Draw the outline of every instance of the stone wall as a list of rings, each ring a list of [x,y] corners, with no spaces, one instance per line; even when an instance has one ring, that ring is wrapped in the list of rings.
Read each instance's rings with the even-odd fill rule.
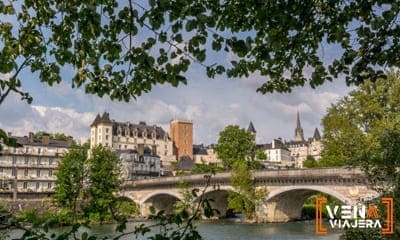
[[[1,199],[0,206],[2,207],[14,215],[18,214],[22,211],[36,209],[38,212],[40,214],[46,211],[52,210],[56,210],[56,208],[54,204],[51,199],[45,198],[43,199],[34,199],[14,200],[16,201],[11,200]]]

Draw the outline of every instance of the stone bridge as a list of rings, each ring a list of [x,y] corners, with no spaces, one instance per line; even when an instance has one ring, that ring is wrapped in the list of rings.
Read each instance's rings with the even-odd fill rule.
[[[367,178],[361,169],[355,168],[322,168],[318,169],[301,169],[258,171],[253,171],[252,176],[257,188],[265,188],[268,192],[262,205],[257,208],[257,220],[261,222],[284,222],[301,219],[301,209],[305,201],[311,196],[317,193],[325,193],[334,197],[346,204],[355,204],[362,201],[379,197],[379,194],[370,186]],[[203,174],[178,177],[167,177],[127,182],[123,185],[122,195],[131,199],[140,205],[142,217],[149,215],[149,207],[152,206],[158,210],[164,210],[168,213],[172,213],[174,204],[183,198],[182,189],[178,187],[180,182],[184,182],[188,184],[190,188],[204,189],[206,182]],[[234,190],[230,184],[230,173],[219,173],[211,177],[211,181],[205,193],[205,197],[214,200],[212,207],[218,209],[220,213],[219,217],[225,217],[228,211],[227,204],[228,190]]]

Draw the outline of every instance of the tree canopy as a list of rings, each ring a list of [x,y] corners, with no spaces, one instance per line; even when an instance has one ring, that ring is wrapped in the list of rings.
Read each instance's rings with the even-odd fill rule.
[[[220,135],[217,144],[215,145],[215,149],[218,156],[222,161],[225,168],[231,168],[236,161],[254,160],[254,156],[256,147],[252,134],[243,129],[236,125],[228,125],[224,130],[220,132]]]
[[[277,1],[221,1],[151,0],[147,2],[110,0],[102,1],[21,0],[17,1],[0,1],[0,105],[10,92],[17,92],[30,103],[32,98],[22,84],[27,81],[20,76],[23,71],[34,72],[41,82],[51,85],[65,79],[74,87],[84,87],[86,92],[101,96],[108,95],[113,99],[129,101],[133,97],[139,96],[144,92],[150,91],[153,85],[167,83],[175,86],[188,83],[185,74],[193,63],[200,64],[210,78],[223,73],[230,77],[247,77],[254,72],[260,76],[259,92],[287,92],[296,86],[302,86],[307,82],[314,87],[343,75],[348,84],[359,84],[368,79],[383,77],[385,67],[400,67],[400,31],[399,18],[400,4],[396,1],[367,0]],[[215,53],[233,54],[234,59],[224,64],[216,60]],[[324,57],[324,50],[327,46],[335,48],[335,56],[327,61]],[[63,72],[72,70],[73,76],[69,80]]]
[[[399,72],[391,72],[386,79],[379,79],[374,82],[369,80],[364,83],[329,108],[327,115],[323,118],[322,122],[324,129],[324,136],[323,140],[324,148],[322,152],[322,161],[318,164],[322,166],[345,165],[361,165],[369,158],[377,156],[383,152],[386,146],[380,146],[379,139],[386,130],[400,130],[400,76]]]

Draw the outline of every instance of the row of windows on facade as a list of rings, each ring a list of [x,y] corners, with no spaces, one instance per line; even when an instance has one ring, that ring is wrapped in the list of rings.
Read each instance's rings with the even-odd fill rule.
[[[39,154],[44,153],[46,149],[47,148],[35,148],[25,147],[25,153],[35,153],[35,149],[36,149],[36,153]],[[17,153],[17,150],[22,148],[15,148],[14,146],[13,151],[13,153]]]
[[[41,176],[41,171],[40,169],[36,169],[36,176],[39,177]],[[24,170],[24,176],[28,176],[29,175],[29,171],[26,167]],[[16,169],[14,168],[12,169],[11,170],[11,175],[14,176],[16,175]],[[48,170],[48,176],[51,177],[53,176],[53,172],[52,170]],[[0,168],[0,173],[3,173],[3,168]]]
[[[8,181],[4,181],[0,179],[0,186],[5,186],[9,184],[10,184]],[[29,188],[28,187],[28,182],[23,182],[22,184],[22,188],[25,189]],[[47,183],[47,188],[50,189],[52,189],[53,185],[52,181]],[[40,189],[40,183],[38,182],[37,181],[35,185],[36,189]],[[11,188],[13,188],[13,183],[11,183],[11,184]]]
[[[53,187],[53,183],[52,182],[48,182],[47,184],[47,188],[50,189]],[[28,187],[28,182],[23,182],[23,189],[27,189]],[[40,189],[40,183],[38,182],[36,182],[36,189]]]
[[[156,169],[156,166],[154,165],[143,165],[136,164],[134,165],[134,169],[136,169],[145,170],[149,168],[151,170]]]
[[[147,138],[147,132],[145,129],[142,133],[140,137],[136,128],[133,132],[133,134],[131,134],[131,132],[129,128],[126,128],[125,130],[125,134],[126,136],[137,137]],[[119,126],[117,130],[117,133],[120,137],[122,134],[122,128]],[[156,138],[156,132],[154,129],[151,134],[152,138]],[[109,132],[109,128],[105,128],[105,130],[106,134],[110,133]],[[100,135],[102,131],[101,132],[102,128],[99,128],[98,130],[98,134]],[[108,135],[106,135],[105,136],[106,140],[108,140]],[[99,135],[99,140],[101,140],[100,136]],[[94,130],[93,133],[94,135]]]
[[[37,165],[40,165],[48,163],[48,165],[53,165],[54,163],[54,159],[52,158],[48,158],[47,162],[46,159],[46,158],[37,157],[36,160],[33,157],[25,156],[24,160],[24,164],[35,164],[35,161]],[[13,165],[17,164],[17,156],[12,156],[12,163]]]

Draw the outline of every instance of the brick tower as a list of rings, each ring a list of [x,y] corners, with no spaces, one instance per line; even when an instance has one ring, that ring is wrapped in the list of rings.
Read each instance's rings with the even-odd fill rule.
[[[193,121],[187,120],[172,120],[170,123],[170,136],[174,144],[174,148],[177,159],[179,161],[183,158],[189,158],[191,161],[193,158]]]

